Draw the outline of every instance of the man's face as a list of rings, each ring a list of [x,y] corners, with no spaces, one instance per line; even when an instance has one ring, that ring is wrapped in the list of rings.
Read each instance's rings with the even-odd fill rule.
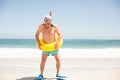
[[[49,27],[51,26],[51,22],[52,20],[46,17],[44,20],[46,26]]]

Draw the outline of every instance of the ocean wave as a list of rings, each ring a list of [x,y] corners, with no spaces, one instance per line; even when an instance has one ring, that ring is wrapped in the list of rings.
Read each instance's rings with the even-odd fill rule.
[[[100,49],[76,49],[66,48],[62,48],[61,50],[60,48],[60,53],[61,57],[70,58],[120,58],[120,48],[114,48]],[[42,54],[41,50],[35,48],[31,49],[33,48],[0,48],[0,58],[24,58],[37,57],[41,57],[41,53]]]

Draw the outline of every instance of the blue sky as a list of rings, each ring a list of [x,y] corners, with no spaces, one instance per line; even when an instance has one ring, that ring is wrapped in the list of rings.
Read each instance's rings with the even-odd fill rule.
[[[50,10],[52,10],[53,14],[52,15],[53,19],[53,23],[58,25],[62,33],[64,39],[120,39],[120,1],[118,0],[0,0],[0,39],[7,38],[21,38],[19,39],[26,38],[35,38],[35,33],[38,27],[42,22],[43,24],[43,17],[46,15],[48,15]]]

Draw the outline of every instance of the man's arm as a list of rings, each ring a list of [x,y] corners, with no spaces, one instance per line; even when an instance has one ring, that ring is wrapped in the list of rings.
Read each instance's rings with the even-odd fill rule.
[[[41,45],[39,40],[39,36],[42,31],[42,25],[40,25],[37,30],[35,35],[36,39],[36,40],[38,44],[39,49],[41,49]]]
[[[61,31],[59,30],[58,26],[55,26],[55,29],[58,36],[58,39],[55,44],[56,49],[58,47],[58,43],[61,41],[62,37]]]

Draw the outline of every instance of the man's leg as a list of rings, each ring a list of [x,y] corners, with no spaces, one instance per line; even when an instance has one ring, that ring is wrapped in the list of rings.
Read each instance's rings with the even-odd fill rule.
[[[59,74],[61,63],[60,59],[60,55],[59,54],[55,54],[54,56],[56,61],[56,64],[57,74]]]
[[[67,77],[59,74],[61,65],[60,55],[59,54],[55,54],[54,56],[56,61],[56,66],[57,70],[56,77],[61,78],[67,78]]]
[[[46,54],[42,54],[42,57],[40,67],[40,71],[41,69],[40,74],[44,75],[43,74],[45,65],[47,58],[48,55]]]

